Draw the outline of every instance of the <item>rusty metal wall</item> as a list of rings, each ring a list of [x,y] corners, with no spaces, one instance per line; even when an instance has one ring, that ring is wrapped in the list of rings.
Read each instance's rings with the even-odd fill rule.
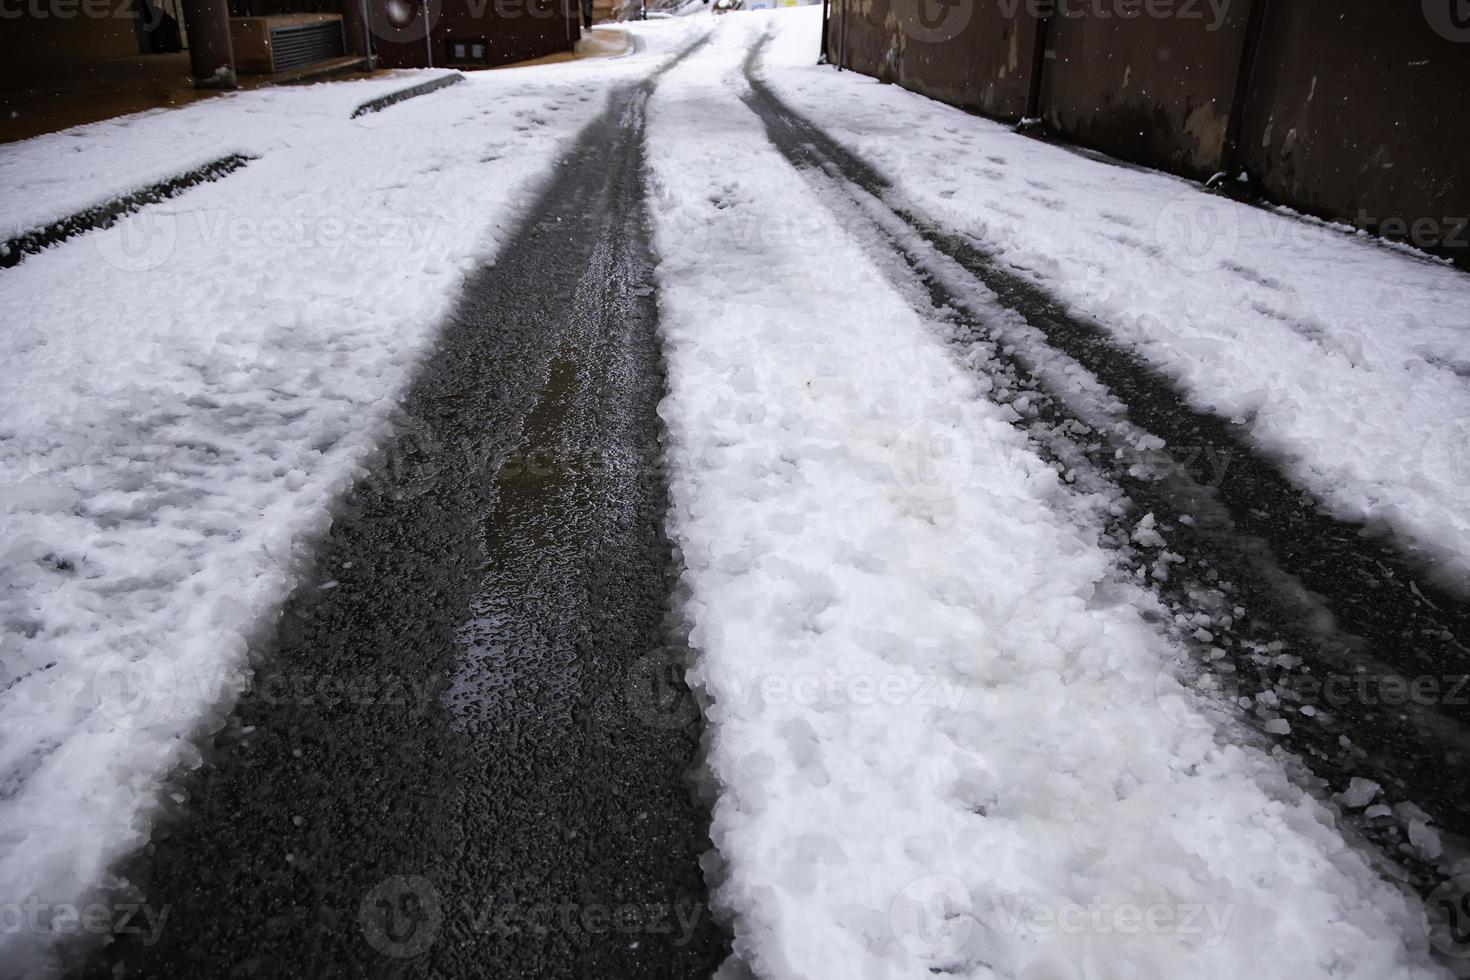
[[[968,109],[1003,118],[1019,118],[1025,110],[1037,20],[1024,10],[1024,5],[1002,0],[856,0],[847,7],[845,64],[857,70]],[[831,58],[841,44],[841,3],[833,8]]]
[[[1335,4],[1329,17],[1318,3],[1272,1],[1265,10],[1261,45],[1243,108],[1240,162],[1271,198],[1325,217],[1341,219],[1426,248],[1440,247],[1463,263],[1470,257],[1470,232],[1463,225],[1470,217],[1470,17],[1454,22],[1455,0],[1425,0],[1424,4],[1357,0]]]
[[[1038,25],[1039,0],[850,0],[844,40],[841,29],[843,0],[834,0],[828,38],[829,58],[845,46],[847,66],[964,108],[1009,120],[1022,116],[1038,64],[1036,109],[1048,133],[1128,160],[1198,178],[1243,167],[1268,199],[1325,217],[1346,220],[1447,255],[1470,268],[1470,15],[1463,0],[1058,0],[1050,17]],[[1044,50],[1034,45],[1038,29],[1044,31]]]
[[[1168,18],[1079,15],[1080,7],[1062,3],[1050,27],[1043,72],[1041,114],[1048,131],[1123,159],[1206,179],[1219,169],[1229,113],[1245,40],[1246,3],[1206,3],[1201,0]]]

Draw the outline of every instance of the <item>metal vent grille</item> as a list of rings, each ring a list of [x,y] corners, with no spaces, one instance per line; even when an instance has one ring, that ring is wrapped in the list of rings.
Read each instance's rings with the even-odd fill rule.
[[[282,72],[342,56],[344,52],[340,21],[333,20],[319,23],[273,27],[271,33],[272,63],[276,72]]]

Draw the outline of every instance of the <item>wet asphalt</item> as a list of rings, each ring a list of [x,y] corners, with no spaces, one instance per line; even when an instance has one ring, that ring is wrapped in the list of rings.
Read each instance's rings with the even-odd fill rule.
[[[1355,775],[1378,781],[1388,802],[1413,801],[1438,827],[1464,840],[1470,833],[1470,596],[1418,557],[1402,552],[1384,530],[1335,519],[1252,443],[1245,425],[1191,407],[1177,386],[1095,323],[1071,312],[1048,292],[1046,282],[1019,274],[991,257],[982,241],[954,233],[902,201],[884,176],[780,100],[758,75],[763,39],[745,61],[749,106],[762,120],[772,144],[807,177],[899,287],[948,328],[969,362],[990,376],[994,400],[1020,406],[1014,424],[1080,490],[1109,494],[1123,505],[1102,515],[1105,536],[1123,568],[1155,593],[1174,619],[1164,625],[1193,656],[1176,672],[1219,706],[1223,717],[1247,724],[1263,747],[1283,746],[1304,763],[1296,778],[1322,794],[1341,792]],[[1461,898],[1451,862],[1429,860],[1409,845],[1404,814],[1366,816],[1361,810],[1344,812],[1345,828],[1373,844],[1395,874],[1426,896],[1443,887]],[[1100,417],[1068,392],[1059,360],[1090,372],[1125,409],[1119,418]],[[1168,555],[1138,547],[1130,536],[1139,519],[1151,512],[1166,539]],[[1160,437],[1163,449],[1143,449],[1125,437],[1128,430]],[[1290,722],[1285,734],[1265,727],[1276,718]]]
[[[408,976],[707,977],[726,956],[729,940],[706,904],[707,806],[694,789],[700,720],[679,674],[682,638],[668,607],[677,569],[662,527],[668,501],[656,407],[665,390],[642,169],[643,107],[657,77],[612,91],[606,112],[583,132],[495,265],[473,274],[435,352],[409,391],[387,450],[342,503],[309,576],[289,599],[277,631],[251,651],[256,678],[207,747],[203,767],[175,778],[173,803],[146,847],[121,869],[135,898],[170,911],[156,943],[125,935],[82,959],[76,972],[99,977],[314,977]]]

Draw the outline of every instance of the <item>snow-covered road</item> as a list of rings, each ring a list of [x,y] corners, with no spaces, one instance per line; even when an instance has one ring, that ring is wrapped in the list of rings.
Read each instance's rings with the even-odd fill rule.
[[[745,93],[743,66],[763,24],[754,18],[724,32],[710,58],[679,68],[653,102],[650,140],[671,390],[674,532],[684,560],[697,660],[692,676],[709,700],[714,776],[729,790],[716,802],[713,837],[731,869],[716,898],[736,914],[736,947],[762,976],[913,976],[927,966],[973,976],[1408,976],[1432,973],[1417,912],[1338,836],[1332,813],[1292,783],[1280,758],[1168,681],[1180,635],[1201,634],[1229,650],[1234,624],[1198,614],[1183,631],[1149,625],[1175,613],[1156,589],[1170,563],[1120,557],[1109,518],[1129,514],[1136,551],[1159,553],[1164,529],[1083,467],[1093,431],[1078,426],[1070,459],[1027,391],[1013,391],[995,339],[962,328],[1021,327],[981,296],[977,323],[930,304],[935,283],[893,269],[892,246],[866,230],[862,189],[831,189],[832,160],[783,157],[785,107]],[[1021,359],[1095,427],[1108,427],[1108,394],[1065,356],[1033,350]],[[800,31],[780,31],[764,73],[783,95],[811,72]],[[830,95],[801,108],[842,133]],[[1148,433],[1100,433],[1147,456]],[[798,153],[824,138],[808,130],[784,141]],[[1120,922],[1145,911],[1160,918],[1147,928]],[[1265,726],[1290,730],[1281,710]]]
[[[1269,978],[1462,976],[1467,817],[1470,512],[1464,497],[1470,432],[1470,276],[1299,217],[1233,204],[1175,179],[1080,155],[876,82],[814,66],[819,10],[635,24],[640,51],[626,58],[489,74],[358,121],[337,110],[384,93],[381,81],[307,90],[291,108],[243,97],[29,142],[0,158],[0,173],[45,173],[48,162],[166,129],[186,136],[190,160],[234,151],[257,158],[242,170],[0,272],[5,384],[0,396],[0,903],[74,903],[116,891],[118,863],[146,842],[171,773],[199,765],[194,741],[220,728],[273,644],[277,613],[293,590],[341,587],[311,568],[335,505],[366,474],[404,391],[454,355],[439,349],[471,278],[553,229],[517,226],[575,138],[609,110],[635,133],[644,108],[622,83],[650,76],[643,155],[656,270],[653,283],[667,373],[664,445],[642,461],[666,483],[689,692],[643,683],[669,652],[634,651],[625,712],[653,732],[703,725],[715,852],[701,863],[738,960],[761,977]],[[132,164],[90,164],[91,182],[64,199],[33,179],[15,205],[37,223],[159,177],[163,163],[141,152]],[[465,872],[425,869],[447,901],[442,934],[465,933]],[[63,934],[44,925],[0,933],[0,956],[43,956]],[[505,503],[465,538],[492,554],[515,520]],[[460,692],[498,677],[462,632]],[[547,547],[547,560],[599,586],[584,546]],[[423,456],[462,451],[441,433],[476,417],[439,415]],[[675,64],[668,57],[708,31],[710,41]],[[632,642],[592,629],[626,660]],[[557,356],[603,357],[581,341]]]

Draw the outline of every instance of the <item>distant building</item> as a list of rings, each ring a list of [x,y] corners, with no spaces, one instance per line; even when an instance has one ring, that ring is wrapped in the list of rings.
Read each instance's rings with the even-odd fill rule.
[[[335,0],[11,0],[0,7],[0,84],[13,86],[39,77],[57,78],[86,73],[101,64],[187,51],[196,86],[232,87],[239,74],[298,75],[314,71],[374,64],[384,67],[489,67],[571,50],[579,36],[576,7],[565,0]]]
[[[425,6],[413,0],[370,0],[369,18],[376,56],[382,67],[417,67],[442,66],[477,68],[501,65],[571,50],[580,35],[578,2],[571,0],[429,0],[426,11],[431,30],[425,39]]]

